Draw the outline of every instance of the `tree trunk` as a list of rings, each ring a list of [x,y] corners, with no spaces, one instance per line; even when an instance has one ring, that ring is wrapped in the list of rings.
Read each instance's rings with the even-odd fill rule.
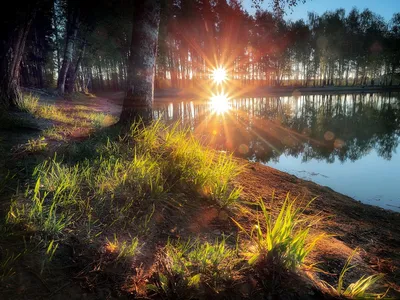
[[[72,69],[72,72],[70,72],[70,75],[68,83],[66,90],[67,90],[67,93],[72,93],[74,90],[75,85],[77,76],[81,62],[85,53],[86,43],[84,40],[83,45],[78,58],[75,65]]]
[[[64,94],[65,90],[65,85],[66,79],[71,62],[72,62],[74,46],[77,34],[78,28],[78,20],[79,12],[78,8],[73,6],[71,1],[68,3],[71,4],[68,8],[69,12],[68,13],[68,21],[66,36],[66,42],[64,51],[64,55],[61,68],[59,74],[57,85],[57,90],[58,88],[59,93]]]
[[[27,5],[22,1],[15,1],[8,5],[6,9],[5,6],[0,14],[0,106],[5,109],[17,107],[22,98],[19,87],[20,66],[30,26],[35,15],[36,9],[37,1],[33,1]]]
[[[151,121],[152,117],[152,108],[154,92],[154,75],[156,59],[157,46],[160,18],[161,0],[142,0],[134,3],[133,26],[131,48],[131,54],[128,66],[129,70],[128,75],[128,89],[124,101],[120,121],[124,123],[131,122],[140,117],[145,122]]]

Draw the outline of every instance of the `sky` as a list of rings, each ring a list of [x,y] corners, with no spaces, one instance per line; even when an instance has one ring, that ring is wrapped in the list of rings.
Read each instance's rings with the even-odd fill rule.
[[[292,12],[288,11],[285,19],[289,20],[307,19],[307,12],[315,12],[320,15],[329,10],[335,10],[339,8],[344,8],[347,14],[353,7],[357,7],[360,10],[367,8],[376,13],[384,17],[387,22],[392,18],[393,14],[400,11],[400,0],[306,0],[306,4],[300,3],[294,8]],[[252,5],[252,0],[242,0],[244,8],[250,13],[254,13],[255,9],[251,7]],[[271,0],[264,0],[262,7],[262,9],[271,9]]]

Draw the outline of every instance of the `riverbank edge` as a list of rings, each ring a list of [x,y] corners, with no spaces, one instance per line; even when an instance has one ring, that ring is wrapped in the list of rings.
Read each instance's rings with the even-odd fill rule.
[[[375,272],[385,273],[386,280],[390,283],[393,295],[400,298],[400,286],[396,278],[400,278],[400,213],[375,206],[363,203],[325,186],[320,185],[312,181],[305,180],[290,174],[257,162],[249,162],[243,159],[238,159],[238,163],[244,166],[244,171],[235,181],[235,185],[242,187],[243,191],[242,197],[244,201],[253,202],[261,198],[268,204],[273,196],[275,200],[270,208],[275,210],[274,206],[280,206],[288,193],[297,198],[299,202],[306,203],[314,198],[315,199],[307,210],[307,214],[314,215],[320,215],[323,219],[317,229],[332,236],[319,244],[312,260],[324,262],[329,265],[340,258],[345,259],[352,249],[359,248],[362,260],[357,263],[361,270],[368,273]]]

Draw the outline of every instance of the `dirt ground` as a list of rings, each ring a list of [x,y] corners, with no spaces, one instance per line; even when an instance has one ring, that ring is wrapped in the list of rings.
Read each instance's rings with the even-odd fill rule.
[[[245,171],[237,179],[236,184],[243,187],[243,199],[250,201],[255,201],[261,196],[267,204],[270,200],[273,192],[275,196],[275,203],[283,201],[288,193],[306,201],[316,198],[307,212],[311,215],[320,214],[325,218],[320,224],[318,230],[328,233],[332,236],[318,243],[317,250],[310,255],[313,262],[321,262],[320,267],[324,270],[337,275],[339,274],[344,262],[354,248],[359,248],[360,257],[357,262],[360,276],[363,272],[369,274],[377,272],[386,274],[385,278],[395,297],[400,297],[400,214],[373,206],[363,204],[349,197],[336,192],[329,188],[321,186],[313,182],[300,179],[294,176],[260,164],[241,161],[245,165]]]

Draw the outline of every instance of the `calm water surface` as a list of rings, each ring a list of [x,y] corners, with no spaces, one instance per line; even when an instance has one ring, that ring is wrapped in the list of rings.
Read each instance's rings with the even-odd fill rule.
[[[400,93],[386,94],[318,95],[231,99],[227,107],[215,107],[207,101],[161,102],[156,103],[155,117],[160,117],[169,122],[180,121],[190,126],[199,137],[216,149],[233,151],[237,155],[278,169],[328,187],[366,203],[400,212]]]

